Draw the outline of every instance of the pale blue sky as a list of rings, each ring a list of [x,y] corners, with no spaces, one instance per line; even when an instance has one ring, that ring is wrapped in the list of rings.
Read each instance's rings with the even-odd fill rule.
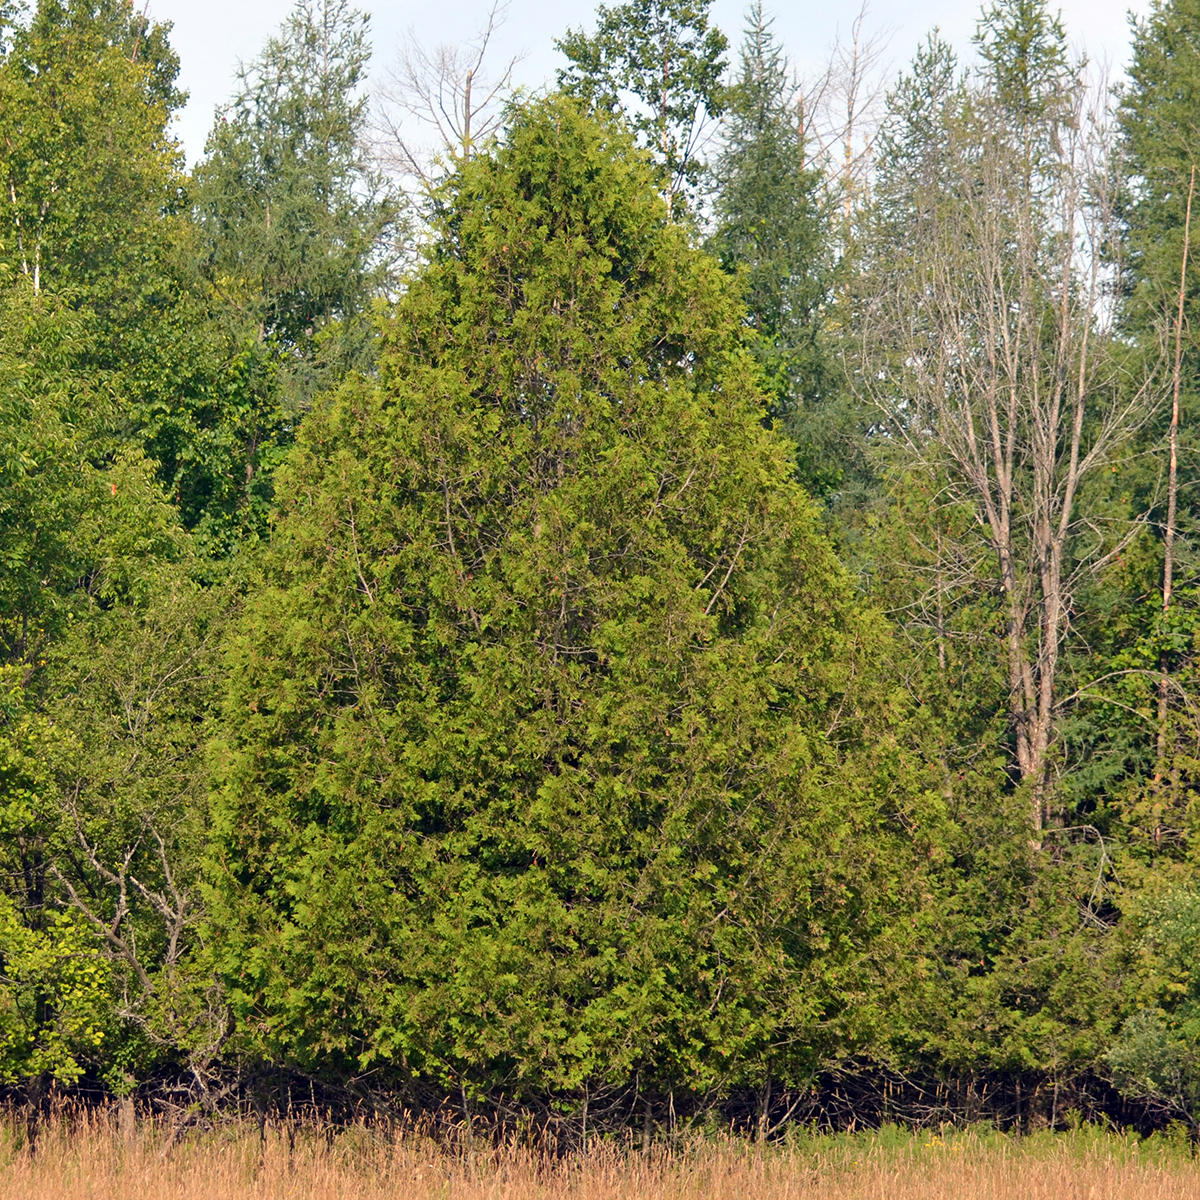
[[[293,0],[149,0],[151,17],[174,23],[173,42],[182,59],[182,84],[192,97],[176,128],[191,163],[200,155],[216,107],[232,92],[236,62],[253,58],[290,9]],[[590,0],[560,0],[552,5],[531,0],[511,0],[507,20],[496,41],[496,60],[524,51],[516,81],[534,89],[553,77],[560,60],[552,41],[571,26],[591,27],[595,4]],[[397,40],[410,25],[426,44],[470,40],[487,12],[488,0],[445,0],[440,5],[411,0],[383,0],[377,6],[364,2],[358,6],[372,13],[373,71],[378,75],[394,59]],[[980,6],[947,0],[872,0],[865,27],[889,35],[884,58],[894,72],[908,62],[923,36],[935,25],[965,54]],[[767,0],[766,8],[776,16],[775,27],[793,62],[803,71],[817,68],[840,29],[844,36],[858,13],[858,1],[825,3]],[[1125,66],[1129,49],[1128,0],[1068,0],[1060,6],[1072,42],[1085,48],[1092,61],[1107,61],[1115,75]],[[746,5],[740,0],[713,0],[712,16],[737,46]],[[1149,0],[1135,0],[1133,9],[1141,15],[1149,10]]]

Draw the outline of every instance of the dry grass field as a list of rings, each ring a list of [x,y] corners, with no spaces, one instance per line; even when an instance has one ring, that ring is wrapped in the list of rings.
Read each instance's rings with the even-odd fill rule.
[[[586,1155],[555,1161],[515,1149],[481,1150],[469,1155],[450,1154],[425,1138],[384,1139],[363,1128],[344,1131],[330,1139],[313,1130],[300,1130],[290,1151],[284,1137],[271,1133],[264,1146],[253,1131],[232,1129],[184,1141],[165,1154],[166,1135],[150,1126],[124,1141],[106,1118],[57,1124],[42,1135],[32,1156],[11,1125],[4,1134],[0,1151],[0,1200],[383,1200],[548,1200],[562,1196],[588,1200],[979,1200],[1167,1200],[1200,1197],[1200,1168],[1184,1140],[1158,1137],[1140,1143],[1135,1137],[1090,1130],[1013,1139],[982,1131],[939,1135],[893,1131],[844,1137],[804,1136],[761,1153],[743,1142],[705,1143],[645,1157],[607,1142],[594,1145]]]

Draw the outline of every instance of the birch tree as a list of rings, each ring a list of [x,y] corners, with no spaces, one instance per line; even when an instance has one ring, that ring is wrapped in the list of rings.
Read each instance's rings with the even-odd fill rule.
[[[184,100],[173,84],[179,66],[162,25],[143,22],[127,4],[41,1],[25,20],[12,23],[0,15],[0,153],[0,287],[22,279],[36,293],[72,288],[78,299],[115,320],[128,321],[128,311],[159,282],[159,261],[169,224],[162,215],[175,202],[180,181],[178,149],[166,132],[172,113]]]

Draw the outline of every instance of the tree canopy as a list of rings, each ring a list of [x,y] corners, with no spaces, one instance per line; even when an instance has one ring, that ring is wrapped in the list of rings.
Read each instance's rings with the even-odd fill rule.
[[[241,73],[192,171],[170,134],[182,97],[172,31],[124,0],[0,2],[0,1088],[35,1113],[60,1089],[174,1114],[173,1138],[236,1111],[274,1112],[421,1113],[470,1143],[477,1113],[495,1130],[574,1145],[597,1133],[741,1127],[766,1140],[797,1126],[964,1117],[1030,1130],[1090,1116],[1200,1127],[1196,989],[1197,701],[1195,222],[1195,0],[1160,0],[1135,28],[1132,67],[1114,108],[1044,0],[989,1],[961,57],[934,31],[873,105],[866,30],[821,78],[799,79],[765,8],[752,5],[734,63],[705,3],[635,0],[562,37],[558,91],[513,92],[511,60],[493,71],[502,7],[470,48],[406,46],[388,121],[371,118],[369,20],[346,0],[302,0]],[[410,118],[448,130],[446,156],[407,200],[381,163],[419,164]]]
[[[857,856],[813,852],[876,820],[873,799],[847,783],[836,741],[859,736],[853,665],[877,633],[859,616],[809,500],[791,480],[786,443],[763,429],[761,379],[742,343],[736,290],[669,218],[650,167],[621,130],[558,98],[514,110],[496,153],[460,166],[439,208],[428,258],[387,327],[378,383],[349,385],[309,421],[285,472],[274,548],[236,644],[214,852],[215,926],[238,1015],[259,1043],[317,1068],[328,1053],[467,1086],[616,1086],[641,1078],[700,1089],[725,1076],[727,1059],[762,1054],[786,1024],[802,1042],[827,1000],[813,970],[816,947],[845,917],[821,898]],[[782,1055],[786,1072],[813,1067],[811,1051]],[[335,1033],[321,1013],[342,1013]]]

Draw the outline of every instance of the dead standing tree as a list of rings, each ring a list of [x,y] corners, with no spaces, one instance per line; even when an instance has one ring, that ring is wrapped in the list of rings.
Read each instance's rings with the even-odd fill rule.
[[[886,33],[870,33],[866,27],[868,6],[864,1],[852,23],[848,42],[838,36],[830,51],[827,64],[817,75],[800,83],[797,96],[799,130],[808,154],[840,191],[843,222],[841,233],[844,248],[851,240],[855,207],[868,195],[880,103],[884,94],[885,78],[881,68],[887,41]]]
[[[432,51],[421,44],[411,30],[399,42],[396,61],[377,93],[376,132],[379,153],[386,165],[418,181],[425,190],[431,190],[444,170],[472,156],[475,148],[499,128],[502,103],[511,90],[512,74],[521,56],[510,57],[497,71],[489,75],[485,65],[498,30],[504,21],[508,4],[495,0],[473,42],[462,44],[440,44]]]
[[[1110,464],[1149,415],[1148,390],[1131,384],[1113,327],[1110,281],[1116,268],[1105,256],[1117,242],[1103,100],[1085,87],[1081,70],[1073,69],[1035,124],[1014,112],[992,88],[974,85],[948,121],[939,170],[911,196],[904,237],[874,267],[880,273],[863,316],[862,386],[883,410],[895,444],[942,481],[942,501],[972,513],[976,548],[939,543],[938,582],[954,577],[957,587],[988,588],[999,598],[1015,766],[1029,793],[1035,841],[1050,815],[1049,789],[1059,715],[1061,662],[1076,591],[1114,559],[1133,533],[1134,521],[1089,497],[1089,485]],[[965,560],[979,564],[968,579],[958,569]]]

